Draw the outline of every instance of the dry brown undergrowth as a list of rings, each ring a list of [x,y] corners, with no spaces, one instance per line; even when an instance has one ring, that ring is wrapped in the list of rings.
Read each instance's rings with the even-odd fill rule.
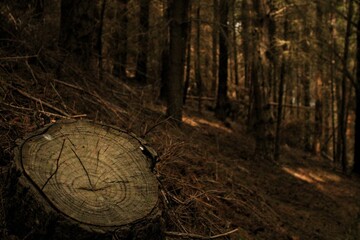
[[[235,214],[245,214],[249,219],[246,224],[250,225],[254,222],[262,228],[273,228],[282,231],[274,219],[279,218],[262,197],[241,183],[241,167],[236,161],[244,161],[240,152],[247,154],[245,148],[238,148],[237,144],[246,141],[240,137],[232,141],[239,141],[231,147],[225,146],[227,139],[236,136],[216,121],[189,115],[185,117],[185,123],[179,128],[171,120],[164,117],[164,106],[155,103],[154,94],[152,87],[138,87],[118,81],[110,76],[106,76],[106,83],[98,83],[90,73],[86,74],[80,70],[68,65],[62,69],[62,79],[57,79],[51,69],[44,70],[40,63],[46,58],[56,61],[58,59],[50,57],[56,53],[49,52],[35,57],[19,56],[2,61],[0,73],[1,97],[0,127],[1,135],[0,145],[7,158],[3,170],[11,159],[12,149],[15,145],[15,140],[47,123],[65,118],[86,118],[119,126],[144,137],[158,150],[160,157],[157,174],[161,184],[161,198],[163,202],[168,234],[178,238],[182,234],[193,237],[210,236],[221,237],[221,234],[227,235],[249,237],[246,230],[232,220]],[[223,148],[230,148],[229,154],[234,156],[223,155]],[[29,64],[30,58],[35,64]]]

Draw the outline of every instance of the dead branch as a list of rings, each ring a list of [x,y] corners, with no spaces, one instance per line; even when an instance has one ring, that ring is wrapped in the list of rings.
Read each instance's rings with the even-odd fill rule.
[[[68,83],[55,79],[54,78],[54,82],[59,83],[66,86],[77,90],[84,91],[85,91],[84,89],[78,86]]]
[[[22,59],[26,59],[38,57],[38,55],[29,55],[27,56],[20,56],[8,57],[4,57],[0,58],[0,61],[17,61]]]
[[[226,236],[227,236],[236,232],[240,229],[236,228],[228,232],[216,235],[210,236],[204,236],[196,234],[188,233],[183,233],[167,231],[166,230],[165,235],[166,235],[170,237],[181,238],[201,239],[215,239],[220,238]]]
[[[29,94],[25,92],[10,85],[7,85],[11,88],[15,90],[21,94],[22,95],[34,101],[39,102],[39,103],[48,107],[67,117],[71,117],[70,116],[69,114],[54,106],[42,100],[32,96]]]
[[[201,100],[210,101],[214,101],[217,100],[213,97],[201,97]],[[197,100],[200,98],[198,96],[194,96],[191,95],[186,97],[188,98],[186,99]]]
[[[301,106],[289,104],[282,104],[283,107],[293,108],[297,108],[307,110],[314,110],[314,108],[310,106]],[[271,106],[277,106],[280,104],[275,102],[269,102],[271,103],[267,103]]]

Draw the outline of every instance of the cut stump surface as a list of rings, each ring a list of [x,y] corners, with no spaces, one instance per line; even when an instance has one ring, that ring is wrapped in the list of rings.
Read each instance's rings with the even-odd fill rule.
[[[148,153],[155,152],[142,141],[134,135],[113,127],[86,121],[69,121],[55,123],[40,130],[25,139],[19,147],[15,163],[17,171],[21,173],[17,185],[31,189],[31,198],[53,212],[60,214],[63,218],[92,232],[108,233],[125,226],[130,226],[134,230],[139,221],[153,222],[150,224],[159,224],[153,219],[158,217],[158,184],[156,178],[151,170],[152,160]]]

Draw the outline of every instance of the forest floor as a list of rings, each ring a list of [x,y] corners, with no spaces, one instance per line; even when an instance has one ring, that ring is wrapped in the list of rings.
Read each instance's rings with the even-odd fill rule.
[[[118,126],[145,138],[158,152],[160,161],[157,165],[157,175],[161,183],[160,190],[168,239],[176,239],[180,237],[191,239],[217,237],[221,239],[249,240],[294,239],[355,240],[360,238],[360,179],[356,177],[349,177],[336,170],[329,161],[284,144],[280,161],[276,162],[256,157],[253,137],[246,133],[244,125],[239,122],[232,122],[226,125],[214,118],[213,113],[205,110],[200,115],[196,110],[196,101],[189,101],[184,110],[184,122],[180,127],[165,117],[165,106],[154,99],[157,91],[152,86],[142,87],[105,76],[104,83],[94,82],[94,76],[71,68],[62,69],[61,81],[56,78],[51,66],[37,63],[29,66],[28,59],[19,58],[15,61],[2,63],[0,73],[0,157],[1,189],[3,193],[7,170],[13,160],[13,150],[16,146],[16,140],[45,124],[67,118],[84,118]],[[0,239],[18,239],[15,235],[7,230],[4,212],[0,205]],[[0,204],[5,199],[0,198]]]

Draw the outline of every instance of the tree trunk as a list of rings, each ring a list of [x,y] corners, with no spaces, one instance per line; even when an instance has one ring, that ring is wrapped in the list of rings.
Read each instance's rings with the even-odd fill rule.
[[[250,12],[250,5],[248,1],[249,0],[242,0],[241,14],[242,24],[242,29],[241,33],[242,39],[242,44],[243,48],[242,49],[244,65],[244,87],[249,90],[248,91],[248,95],[249,103],[247,111],[247,123],[248,129],[251,129],[252,123],[252,106],[251,99],[252,95],[251,72],[251,65],[250,52],[252,47],[252,41],[250,41],[251,32],[250,29]]]
[[[303,99],[303,103],[305,107],[310,107],[311,96],[310,91],[310,64],[308,60],[306,60],[303,64],[304,71],[302,76],[303,94],[304,92]],[[304,114],[305,121],[304,140],[304,146],[305,150],[310,151],[311,151],[312,135],[311,130],[312,128],[310,120],[310,111],[306,111]],[[304,29],[301,46],[304,53],[308,56],[310,53],[310,47],[308,39],[310,38],[311,30],[306,18],[304,18],[303,21]],[[309,10],[306,7],[305,11]]]
[[[113,75],[125,81],[127,77],[126,71],[127,57],[127,28],[128,24],[127,9],[128,0],[118,0],[117,3],[116,18],[116,22],[117,26],[114,35],[114,41],[116,46],[115,49],[115,55],[113,67]]]
[[[321,144],[323,132],[322,133],[323,127],[323,115],[322,113],[323,109],[322,104],[323,106],[322,99],[322,87],[324,79],[323,78],[323,67],[324,63],[321,57],[317,57],[317,64],[315,78],[315,115],[314,130],[313,145],[312,149],[315,154],[319,155],[321,150]],[[316,3],[316,17],[317,21],[316,28],[317,48],[319,52],[324,52],[323,43],[324,42],[323,35],[323,4],[318,1]]]
[[[191,73],[191,44],[192,38],[191,34],[192,30],[192,21],[193,20],[189,19],[188,31],[187,40],[186,60],[186,73],[184,86],[183,101],[184,106],[186,103],[188,90],[190,85]],[[191,6],[189,6],[189,12],[191,12]]]
[[[331,14],[331,38],[332,36],[331,43],[331,61],[330,70],[331,92],[330,90],[331,96],[331,118],[332,138],[332,150],[333,160],[335,163],[335,159],[337,155],[336,148],[337,143],[336,124],[336,117],[335,108],[336,104],[335,91],[335,60],[336,42],[335,28],[334,19],[334,14]]]
[[[280,78],[278,96],[278,102],[277,115],[276,130],[275,139],[274,160],[278,161],[280,157],[280,132],[282,124],[283,99],[286,69],[286,64],[288,64],[288,59],[285,52],[288,50],[285,43],[283,49],[282,60],[281,64],[280,73]],[[286,42],[288,39],[288,29],[289,25],[288,18],[289,17],[285,16],[284,23],[284,41]]]
[[[170,40],[169,57],[170,55],[169,77],[167,105],[167,115],[171,116],[175,120],[180,124],[182,120],[182,109],[183,103],[182,98],[183,94],[184,66],[186,43],[188,27],[188,21],[187,16],[188,14],[189,0],[171,0],[170,11]]]
[[[163,3],[164,7],[163,8],[163,16],[165,24],[164,31],[163,43],[163,47],[161,55],[161,79],[160,94],[159,98],[164,101],[168,101],[168,95],[169,73],[169,28],[170,26],[168,24],[170,20],[170,7],[168,1],[169,0],[165,0]]]
[[[236,88],[236,96],[239,100],[240,95],[239,88],[239,72],[238,67],[239,69],[238,62],[238,57],[237,38],[237,31],[236,10],[236,2],[237,1],[233,0],[232,20],[233,39],[233,49],[234,67],[235,82]]]
[[[355,133],[354,160],[353,173],[360,175],[360,18],[358,18],[357,27],[357,43],[356,58],[357,62],[356,83],[356,109],[355,128]],[[358,4],[358,10],[360,14],[360,1]]]
[[[71,59],[79,62],[81,67],[85,69],[90,69],[91,65],[94,47],[94,41],[96,26],[95,20],[96,8],[96,1],[74,0],[61,0],[61,18],[59,38],[59,46],[70,53]]]
[[[348,11],[348,18],[345,37],[344,41],[343,68],[343,72],[341,90],[341,100],[339,120],[339,140],[338,154],[340,157],[342,169],[345,173],[347,169],[347,141],[346,137],[347,123],[347,117],[348,115],[346,110],[347,106],[347,80],[346,71],[348,71],[348,61],[349,51],[351,32],[351,23],[353,15],[353,0],[349,0]]]
[[[228,1],[221,1],[219,10],[220,14],[220,19],[219,42],[219,47],[220,53],[219,58],[218,81],[218,90],[216,106],[215,111],[215,116],[219,119],[223,121],[226,119],[226,106],[228,102],[227,92],[228,88],[227,84],[228,72],[228,41],[229,37],[228,28],[228,21],[229,5]]]
[[[139,48],[140,52],[138,53],[136,71],[136,77],[135,77],[138,83],[145,84],[147,83],[147,65],[149,34],[149,9],[150,1],[148,0],[140,0],[140,23],[139,44]]]
[[[271,17],[269,14],[269,6],[265,0],[255,0],[253,4],[254,13],[253,22],[254,29],[253,33],[254,39],[253,39],[251,67],[252,100],[251,118],[250,123],[252,123],[251,128],[255,135],[256,143],[256,152],[262,159],[272,159],[274,155],[273,149],[274,143],[274,137],[272,131],[272,125],[274,121],[272,118],[271,109],[270,105],[268,103],[268,84],[269,86],[268,77],[268,63],[267,54],[269,50],[269,31],[269,18]]]
[[[196,55],[195,72],[195,76],[197,88],[198,102],[198,112],[201,113],[202,105],[202,98],[203,86],[201,72],[201,40],[201,19],[200,10],[201,12],[200,1],[197,9],[196,16],[197,21],[196,28]]]
[[[104,21],[105,12],[106,4],[106,0],[103,0],[101,8],[100,18],[98,34],[97,40],[98,42],[97,46],[98,50],[98,61],[99,81],[102,82],[103,80],[103,53],[102,55],[103,49],[103,43],[102,39],[103,35]]]
[[[8,227],[23,239],[98,239],[163,239],[159,203],[158,183],[152,170],[156,157],[156,153],[144,141],[117,128],[87,121],[75,121],[71,120],[55,123],[37,131],[25,139],[17,149],[14,167],[12,171],[6,194],[6,203]]]
[[[218,67],[218,36],[219,38],[218,29],[219,19],[218,14],[219,10],[218,12],[219,5],[218,0],[213,0],[213,15],[212,36],[212,75],[213,77],[211,87],[211,94],[214,96],[218,95],[216,93],[217,88],[218,72],[217,65]]]

